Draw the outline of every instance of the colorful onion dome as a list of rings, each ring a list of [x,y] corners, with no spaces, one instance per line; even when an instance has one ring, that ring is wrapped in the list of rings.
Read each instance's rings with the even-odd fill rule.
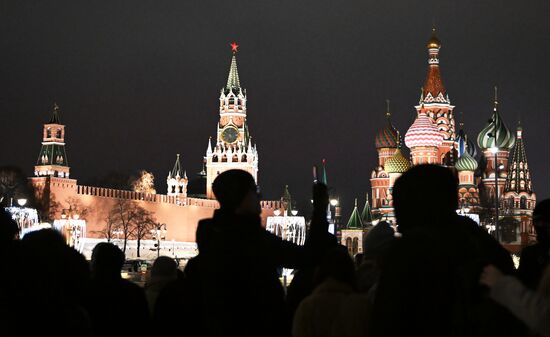
[[[468,137],[464,130],[461,128],[457,134],[456,143],[457,141],[458,147],[458,152],[459,156],[461,156],[467,151],[470,155],[472,157],[476,157],[477,155],[476,145],[472,139]]]
[[[398,148],[397,148],[394,154],[391,158],[387,159],[385,163],[385,171],[388,173],[403,173],[410,169],[411,165],[409,161],[403,155],[400,149]]]
[[[479,134],[477,138],[477,143],[481,149],[488,149],[496,146],[501,149],[510,149],[514,146],[515,142],[515,138],[513,134],[506,126],[502,120],[498,112],[497,107],[495,101],[495,106],[492,118],[489,121],[483,130]],[[496,144],[495,141],[495,131],[496,133]]]
[[[465,151],[462,156],[458,159],[455,165],[455,168],[459,171],[474,171],[477,169],[478,165],[477,161],[470,155],[468,151]]]
[[[432,31],[432,35],[430,39],[427,44],[427,48],[429,49],[436,48],[438,49],[441,48],[441,43],[439,39],[437,37],[435,33],[435,28],[433,28]]]
[[[388,118],[388,123],[385,128],[381,129],[376,136],[375,141],[375,145],[377,149],[384,148],[397,148],[398,146],[400,136],[398,130],[394,127]]]
[[[432,121],[424,112],[420,112],[417,117],[415,121],[411,126],[407,132],[405,136],[405,143],[409,148],[420,147],[438,147],[442,144],[443,140],[443,136]]]

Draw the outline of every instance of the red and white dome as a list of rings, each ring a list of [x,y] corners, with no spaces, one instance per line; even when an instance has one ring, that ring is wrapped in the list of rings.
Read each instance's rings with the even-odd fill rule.
[[[417,117],[415,121],[408,130],[404,138],[406,146],[410,148],[419,147],[438,147],[442,144],[443,140],[443,136],[440,132],[436,126],[428,116],[422,111]]]

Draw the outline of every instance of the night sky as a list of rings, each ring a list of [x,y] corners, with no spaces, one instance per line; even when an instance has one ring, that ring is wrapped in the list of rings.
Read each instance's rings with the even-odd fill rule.
[[[309,198],[312,166],[327,158],[329,184],[340,197],[347,218],[356,196],[363,205],[371,171],[376,166],[375,134],[385,124],[385,99],[390,98],[394,123],[403,134],[415,118],[415,108],[428,66],[426,45],[434,20],[441,43],[440,60],[442,75],[458,121],[463,121],[470,136],[475,138],[492,114],[493,86],[498,85],[501,116],[513,131],[520,117],[535,191],[539,200],[550,197],[550,176],[546,172],[550,151],[548,146],[550,51],[550,1],[327,1],[204,1],[29,1],[4,0],[0,2],[0,102],[2,151],[0,165],[20,165],[30,176],[40,149],[42,126],[50,117],[54,101],[60,105],[62,122],[67,125],[67,152],[72,177],[82,182],[112,171],[149,170],[155,174],[158,193],[166,193],[166,176],[179,152],[189,177],[200,170],[209,135],[215,137],[220,90],[226,83],[231,55],[229,43],[234,40],[239,44],[238,62],[241,85],[248,90],[248,125],[259,150],[259,179],[265,199],[279,198],[286,183],[302,206]]]

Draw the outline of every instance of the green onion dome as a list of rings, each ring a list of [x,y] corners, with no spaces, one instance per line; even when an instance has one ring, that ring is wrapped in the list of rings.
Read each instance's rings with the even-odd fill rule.
[[[477,138],[478,146],[482,149],[488,149],[496,146],[501,149],[510,149],[514,146],[515,142],[515,138],[513,134],[506,126],[502,120],[495,106],[492,118],[489,121],[483,130],[479,134]],[[495,125],[496,127],[496,144],[494,134],[495,132]]]
[[[388,173],[403,173],[410,169],[411,165],[409,161],[403,155],[400,149],[398,148],[397,148],[394,154],[391,158],[387,159],[385,163],[385,171]]]
[[[478,165],[477,161],[470,155],[468,151],[464,151],[463,155],[458,159],[455,165],[456,169],[459,171],[474,171],[477,169]]]

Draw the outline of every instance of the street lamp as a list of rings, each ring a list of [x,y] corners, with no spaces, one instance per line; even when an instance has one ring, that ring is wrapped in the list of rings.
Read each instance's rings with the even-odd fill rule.
[[[339,204],[339,200],[337,198],[333,198],[329,200],[329,211],[331,220],[333,224],[333,228],[335,237],[337,237],[338,229],[338,225],[336,219],[336,208]]]
[[[160,243],[162,239],[164,239],[166,234],[167,228],[166,224],[163,224],[160,223],[156,224],[156,228],[153,230],[151,230],[156,238],[157,242],[155,245],[157,252],[157,259],[160,255],[160,248],[161,250]],[[150,250],[154,250],[156,249],[152,249]]]

